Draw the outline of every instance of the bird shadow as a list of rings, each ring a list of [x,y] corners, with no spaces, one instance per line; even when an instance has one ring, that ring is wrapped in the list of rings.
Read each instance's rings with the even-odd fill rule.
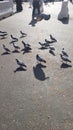
[[[40,47],[39,49],[43,50],[48,49],[48,47]]]
[[[73,66],[65,63],[62,63],[60,67],[61,68],[68,68]]]
[[[0,40],[8,38],[6,36],[5,37],[1,37]]]
[[[33,68],[34,75],[36,79],[43,81],[48,78],[50,77],[46,77],[44,72],[42,68],[46,68],[46,66],[40,63],[38,64],[34,67]]]
[[[53,45],[51,44],[57,42],[57,40],[56,39],[52,40],[53,39],[49,40],[48,41],[49,45]],[[47,44],[47,41],[46,42]]]
[[[24,68],[20,66],[21,67],[16,68],[16,70],[14,70],[14,73],[22,71],[26,71],[27,69]]]
[[[14,40],[10,41],[10,44],[17,42],[19,42],[17,40]]]
[[[27,53],[31,53],[30,49],[29,51],[25,51],[24,50],[23,55]]]
[[[0,55],[10,55],[10,53],[8,52],[4,52]]]
[[[50,46],[49,45],[49,49],[53,51],[55,51],[55,48]]]
[[[19,37],[22,38],[26,37],[26,35],[25,35],[21,36]]]
[[[54,57],[55,55],[54,51],[50,49],[49,51],[50,55],[51,53]]]
[[[19,53],[21,52],[17,50],[13,50],[12,53]]]

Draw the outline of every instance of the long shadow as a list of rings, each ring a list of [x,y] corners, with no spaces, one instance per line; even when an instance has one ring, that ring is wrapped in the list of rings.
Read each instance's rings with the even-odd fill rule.
[[[0,20],[0,21],[4,20],[8,18],[13,15],[13,13],[8,16],[4,17],[3,16]]]
[[[14,15],[22,12],[23,11],[17,12],[18,11],[14,12],[8,16],[6,17],[2,17],[0,20],[0,21],[3,20],[4,20]]]
[[[0,55],[10,55],[10,53],[8,52],[4,52]]]
[[[65,63],[62,63],[60,67],[61,68],[68,68],[73,66]]]
[[[27,53],[31,53],[30,49],[29,51],[25,51],[24,50],[23,55]]]
[[[19,53],[21,52],[17,50],[13,50],[12,53]]]
[[[37,64],[34,68],[33,66],[33,70],[35,78],[39,80],[43,81],[48,78],[50,77],[46,77],[44,71],[43,72],[42,68],[46,68],[46,66],[42,64]]]
[[[15,69],[14,72],[14,73],[22,71],[24,71],[28,70],[22,67],[19,67]]]
[[[48,49],[48,47],[40,47],[39,49],[43,50]]]

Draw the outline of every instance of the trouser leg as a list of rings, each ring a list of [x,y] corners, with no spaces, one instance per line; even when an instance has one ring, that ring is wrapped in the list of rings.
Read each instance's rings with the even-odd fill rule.
[[[35,9],[37,8],[33,7],[32,17],[34,17],[35,13]]]
[[[38,16],[40,13],[40,7],[37,8],[38,12]]]

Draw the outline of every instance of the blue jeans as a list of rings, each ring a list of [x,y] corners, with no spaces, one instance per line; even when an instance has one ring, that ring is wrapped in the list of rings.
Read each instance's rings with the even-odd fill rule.
[[[37,8],[38,14],[39,16],[40,12],[40,8],[39,1],[35,1],[34,3],[33,1],[33,9],[32,14],[33,18],[35,15],[35,11]]]

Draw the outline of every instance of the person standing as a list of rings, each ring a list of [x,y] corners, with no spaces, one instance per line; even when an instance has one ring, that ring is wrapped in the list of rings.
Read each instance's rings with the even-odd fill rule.
[[[71,0],[70,1],[73,5],[73,0]]]
[[[23,10],[22,5],[22,0],[15,0],[16,4],[16,12],[21,12]]]
[[[35,15],[36,11],[35,13],[36,9],[39,16],[40,14],[40,0],[33,0],[32,4],[33,8],[32,13],[32,19],[34,19]]]

